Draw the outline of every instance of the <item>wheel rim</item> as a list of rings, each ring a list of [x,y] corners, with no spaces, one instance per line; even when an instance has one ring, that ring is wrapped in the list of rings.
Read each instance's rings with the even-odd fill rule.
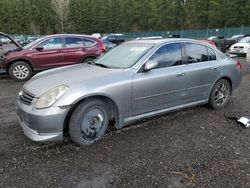
[[[82,119],[81,126],[81,133],[83,138],[90,141],[95,139],[99,136],[101,131],[104,126],[105,122],[105,118],[106,118],[103,110],[97,107],[96,107],[89,110],[88,111],[84,116]]]
[[[91,59],[87,59],[89,60],[85,61],[85,63],[89,64],[93,64],[95,62]]]
[[[15,66],[13,70],[13,74],[16,78],[21,79],[26,79],[24,78],[28,77],[29,73],[29,70],[26,66],[22,65],[18,65],[16,66]]]
[[[227,85],[223,83],[221,83],[217,85],[215,92],[215,96],[214,98],[216,105],[220,106],[224,105],[228,98],[229,94],[229,89]]]

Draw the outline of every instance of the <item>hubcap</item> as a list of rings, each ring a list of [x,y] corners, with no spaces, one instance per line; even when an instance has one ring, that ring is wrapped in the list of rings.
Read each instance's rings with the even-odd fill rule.
[[[27,67],[23,65],[18,65],[14,67],[13,72],[14,76],[19,79],[24,79],[29,75],[29,71]]]
[[[98,108],[92,108],[94,109],[90,109],[85,115],[82,120],[81,127],[81,133],[83,138],[88,140],[92,140],[97,138],[98,137],[101,130],[104,125],[105,120],[105,116],[102,110]]]
[[[223,83],[222,83],[218,85],[215,92],[215,103],[219,106],[220,106],[224,105],[227,100],[229,95],[229,91],[227,85]]]

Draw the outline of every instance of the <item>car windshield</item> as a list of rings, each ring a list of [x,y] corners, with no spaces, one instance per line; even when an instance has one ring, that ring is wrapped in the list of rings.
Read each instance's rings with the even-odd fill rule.
[[[96,60],[95,64],[103,67],[116,68],[120,69],[124,69],[128,68],[132,66],[147,52],[154,46],[153,44],[143,43],[125,43],[115,48],[98,59]]]
[[[244,38],[238,42],[242,43],[250,43],[250,37],[245,37],[247,38]]]
[[[43,40],[43,38],[38,38],[40,39],[37,39],[31,42],[23,47],[25,49],[29,49],[30,48],[38,42]]]

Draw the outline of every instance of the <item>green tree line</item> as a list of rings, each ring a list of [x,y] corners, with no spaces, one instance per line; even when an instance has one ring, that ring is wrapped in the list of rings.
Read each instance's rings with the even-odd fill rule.
[[[216,28],[246,26],[250,26],[250,0],[4,0],[0,0],[0,31],[12,34],[34,34],[71,33],[89,33],[124,32],[149,31],[159,31],[189,29]],[[64,1],[68,2],[62,11],[58,11],[59,6],[54,3],[59,3]],[[60,12],[64,12],[63,18]]]

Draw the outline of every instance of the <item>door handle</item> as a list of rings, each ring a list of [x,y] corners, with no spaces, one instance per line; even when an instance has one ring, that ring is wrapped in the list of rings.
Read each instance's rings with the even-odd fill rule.
[[[220,66],[215,66],[217,67],[213,67],[212,70],[216,70],[220,68]]]
[[[180,77],[185,76],[185,73],[177,73],[177,77]]]

